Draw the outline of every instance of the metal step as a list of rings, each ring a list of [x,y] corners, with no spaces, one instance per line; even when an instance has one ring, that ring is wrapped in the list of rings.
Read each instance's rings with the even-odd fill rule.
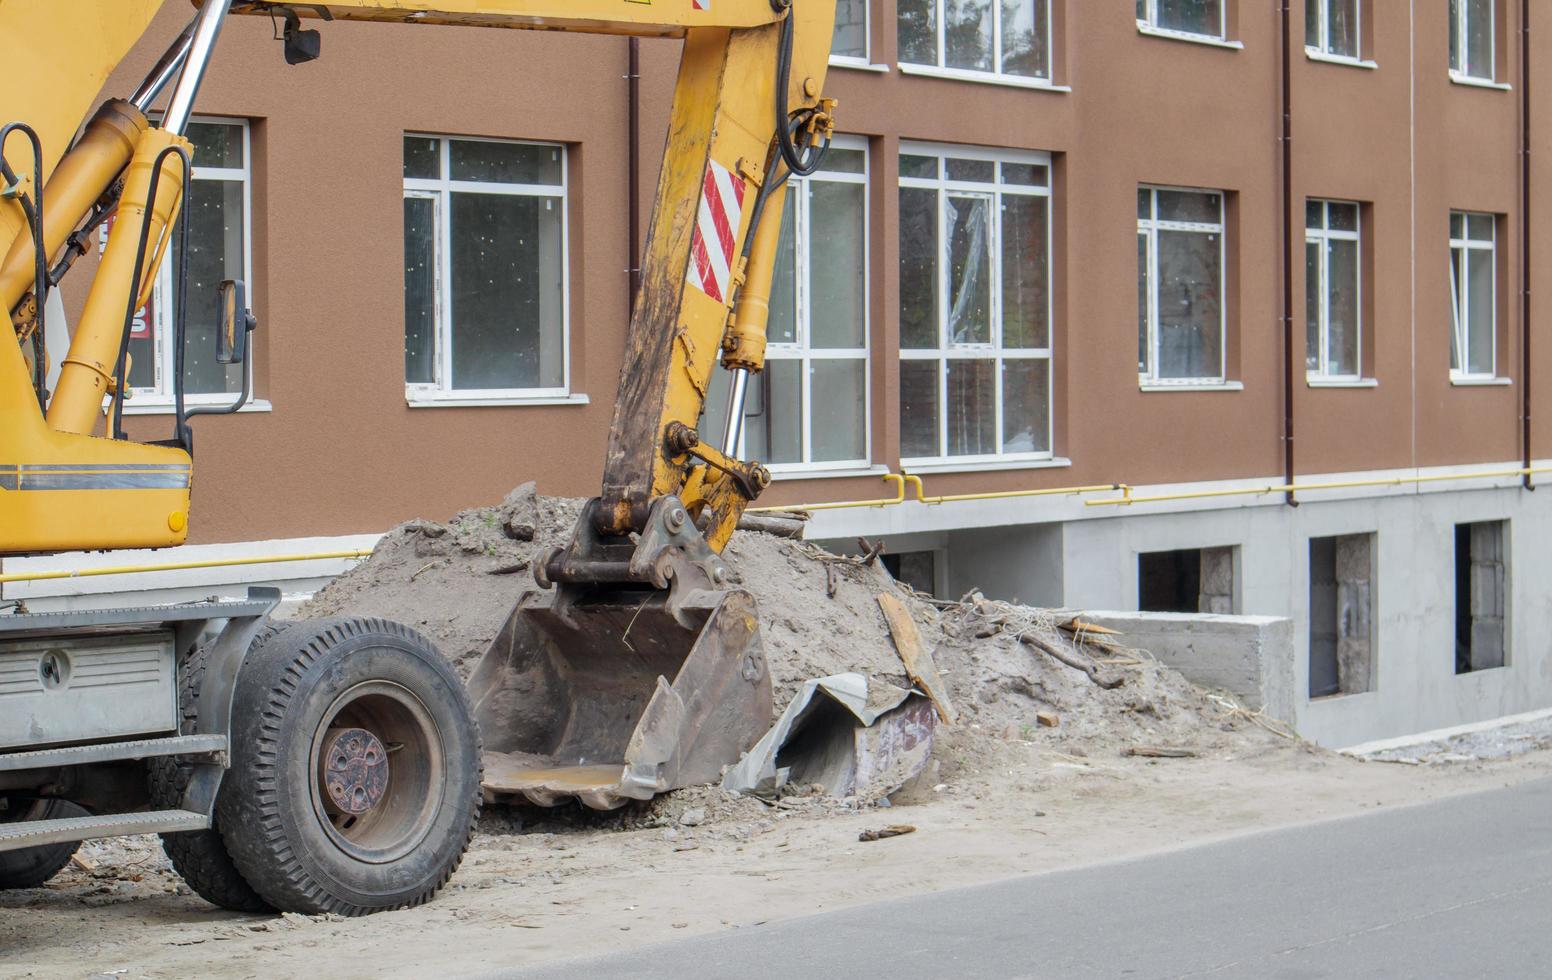
[[[0,824],[0,852],[70,841],[138,834],[175,832],[207,829],[210,825],[210,818],[203,814],[180,809],[4,824]]]
[[[45,768],[164,756],[206,754],[226,751],[229,744],[225,735],[204,734],[104,743],[0,754],[0,772]]]

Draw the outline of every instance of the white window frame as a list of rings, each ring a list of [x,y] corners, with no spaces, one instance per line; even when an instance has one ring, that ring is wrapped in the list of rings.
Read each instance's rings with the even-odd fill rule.
[[[863,186],[863,260],[865,273],[872,268],[870,229],[870,207],[871,155],[866,137],[838,135],[832,141],[832,148],[863,153],[864,169],[860,175],[822,169],[814,176],[789,178],[787,195],[794,204],[794,260],[796,285],[795,338],[791,343],[768,342],[766,362],[781,360],[800,362],[802,462],[766,463],[773,475],[836,471],[864,471],[872,465],[871,366],[870,348],[871,274],[862,276],[863,346],[859,348],[816,348],[811,345],[812,284],[811,279],[811,184],[814,180]],[[864,367],[862,397],[863,454],[851,460],[812,460],[812,361],[816,360],[860,360]],[[745,458],[749,422],[747,416],[741,428],[737,456]]]
[[[1306,39],[1306,53],[1315,55],[1323,60],[1334,60],[1344,63],[1363,64],[1363,47],[1362,18],[1364,0],[1355,0],[1355,53],[1351,54],[1332,51],[1330,37],[1331,15],[1330,0],[1305,0],[1309,4],[1318,5],[1317,42],[1311,46]]]
[[[1497,3],[1492,0],[1488,0],[1488,34],[1490,46],[1489,64],[1485,75],[1470,70],[1467,57],[1469,50],[1468,29],[1470,22],[1469,10],[1470,6],[1469,0],[1461,0],[1456,6],[1456,36],[1457,48],[1449,52],[1452,65],[1449,70],[1450,77],[1471,83],[1496,82],[1497,34]],[[1465,67],[1455,67],[1456,63]]]
[[[1497,351],[1498,279],[1496,246],[1498,226],[1497,216],[1491,213],[1451,210],[1451,218],[1461,216],[1463,237],[1450,236],[1451,267],[1448,272],[1452,306],[1451,322],[1454,340],[1450,376],[1452,381],[1473,382],[1497,378]],[[1487,251],[1491,253],[1492,264],[1493,300],[1490,306],[1492,313],[1489,329],[1492,342],[1492,366],[1488,372],[1471,372],[1468,367],[1457,366],[1453,357],[1458,354],[1461,365],[1470,365],[1469,342],[1471,337],[1469,319],[1470,301],[1469,251]],[[1490,218],[1493,231],[1491,240],[1470,238],[1470,220],[1473,216]],[[1463,259],[1458,287],[1454,270],[1456,250],[1467,252]]]
[[[1061,0],[1047,1],[1044,29],[1047,47],[1047,63],[1044,75],[1020,75],[1003,72],[1002,29],[1002,0],[992,0],[991,7],[993,15],[992,48],[993,70],[989,71],[946,66],[946,37],[944,12],[945,0],[933,0],[935,13],[936,63],[928,65],[904,60],[903,55],[899,57],[898,63],[902,72],[908,74],[924,74],[978,81],[993,81],[1017,86],[1046,88],[1053,87],[1053,64],[1055,56],[1052,34],[1054,19],[1053,5]]]
[[[172,411],[176,401],[172,381],[175,372],[175,313],[172,302],[177,286],[174,276],[173,248],[170,243],[165,257],[157,272],[152,294],[153,319],[152,336],[155,354],[153,387],[132,387],[124,407],[125,414],[164,414]],[[196,153],[193,162],[191,180],[240,182],[242,189],[242,276],[248,286],[250,306],[253,298],[252,249],[252,176],[251,127],[247,118],[194,116],[190,124],[237,126],[241,131],[243,168],[201,166]],[[230,405],[238,393],[191,393],[185,395],[185,405]],[[267,408],[254,397],[252,383],[253,357],[249,356],[242,367],[248,374],[249,397],[244,407]],[[179,225],[175,222],[168,232],[177,236]]]
[[[864,51],[862,55],[849,55],[831,54],[830,59],[831,65],[870,69],[876,68],[871,61],[872,51],[872,9],[874,0],[865,0],[863,7],[863,25]]]
[[[1139,30],[1145,33],[1194,41],[1207,41],[1228,44],[1237,47],[1242,46],[1227,40],[1227,11],[1229,0],[1221,0],[1217,33],[1202,33],[1159,26],[1158,15],[1158,0],[1145,0],[1145,17],[1138,18],[1136,22]]]
[[[1360,380],[1363,376],[1363,340],[1365,332],[1363,282],[1362,206],[1357,202],[1335,199],[1311,198],[1306,203],[1319,203],[1322,209],[1323,228],[1311,229],[1306,218],[1305,244],[1315,243],[1320,246],[1318,294],[1320,298],[1318,366],[1316,370],[1306,372],[1307,380],[1348,382]],[[1356,301],[1357,356],[1355,373],[1350,374],[1332,373],[1329,368],[1330,316],[1329,264],[1330,254],[1330,242],[1339,240],[1355,242],[1358,267]],[[1352,206],[1357,214],[1357,228],[1352,231],[1334,230],[1330,228],[1329,208],[1332,204]]]
[[[434,378],[432,383],[405,383],[409,404],[482,404],[493,405],[585,401],[585,396],[571,395],[571,310],[569,146],[552,141],[508,139],[416,132],[404,132],[403,139],[432,139],[438,142],[439,178],[403,177],[403,197],[435,199],[437,234],[433,249],[436,263]],[[562,383],[559,387],[472,389],[452,389],[452,264],[448,248],[452,236],[450,194],[461,193],[549,198],[558,201],[561,212],[561,263]],[[515,184],[451,179],[450,150],[452,141],[542,146],[561,150],[561,184]]]
[[[1137,233],[1148,238],[1149,287],[1147,298],[1148,366],[1146,371],[1139,371],[1139,385],[1146,387],[1198,387],[1204,385],[1226,385],[1227,331],[1228,312],[1226,299],[1227,277],[1227,239],[1225,213],[1228,192],[1222,189],[1145,184],[1138,186],[1138,190],[1152,192],[1150,212],[1153,217],[1137,219]],[[1163,378],[1158,376],[1158,231],[1178,231],[1217,235],[1219,242],[1219,309],[1220,313],[1219,370],[1216,376],[1185,378]],[[1215,223],[1169,221],[1157,219],[1159,191],[1216,194],[1219,200],[1219,221]]]
[[[899,176],[899,187],[937,190],[938,253],[936,257],[937,291],[937,346],[933,348],[899,348],[900,359],[936,361],[944,365],[937,373],[938,455],[902,458],[901,466],[949,464],[966,467],[1020,461],[1054,460],[1055,369],[1054,365],[1055,311],[1053,166],[1050,153],[901,141],[898,154],[939,158],[939,178]],[[1003,349],[1002,345],[1002,195],[1044,197],[1047,201],[1047,347]],[[996,261],[989,275],[991,333],[988,343],[953,343],[948,336],[950,281],[950,242],[947,234],[946,205],[949,195],[990,197],[992,206],[990,254]],[[949,360],[992,360],[995,383],[996,454],[948,455],[948,364]],[[1046,450],[1026,453],[1002,452],[1004,416],[1003,365],[1006,360],[1044,360],[1047,368]],[[998,166],[994,180],[1000,177],[1001,164],[1045,166],[1048,179],[1044,187],[956,180],[947,177],[946,159],[986,160]]]

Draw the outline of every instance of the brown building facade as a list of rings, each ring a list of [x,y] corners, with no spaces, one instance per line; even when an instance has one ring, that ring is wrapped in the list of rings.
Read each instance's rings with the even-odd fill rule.
[[[1545,195],[1550,139],[1525,99],[1552,84],[1552,49],[1523,51],[1521,30],[1552,37],[1552,9],[1505,0],[1292,0],[1285,46],[1279,4],[1265,0],[842,0],[831,81],[843,132],[824,168],[793,195],[771,329],[772,353],[746,420],[746,454],[771,461],[778,477],[762,505],[888,498],[907,473],[906,504],[819,511],[819,537],[887,532],[919,584],[1070,605],[1148,608],[1159,575],[1213,577],[1214,549],[1231,551],[1227,612],[1288,615],[1298,623],[1297,720],[1330,741],[1349,741],[1537,706],[1531,650],[1500,651],[1499,679],[1376,708],[1378,691],[1433,667],[1379,662],[1418,640],[1447,664],[1461,613],[1489,602],[1449,570],[1491,565],[1488,543],[1458,555],[1452,515],[1512,523],[1497,560],[1542,521],[1540,495],[1514,489],[1552,453],[1552,348],[1525,319],[1523,270],[1552,252],[1552,191]],[[198,345],[208,285],[244,276],[259,320],[248,410],[198,423],[193,539],[198,546],[371,535],[412,516],[445,517],[532,478],[546,494],[596,493],[631,301],[630,183],[640,187],[644,228],[677,62],[677,42],[640,41],[640,102],[629,99],[630,42],[615,38],[339,23],[323,26],[322,60],[288,69],[264,19],[236,18],[227,27],[198,104],[191,324]],[[1375,641],[1362,689],[1330,691],[1313,626],[1340,550],[1324,538],[1375,534],[1364,623],[1400,619],[1436,590],[1441,609]],[[136,438],[165,434],[168,300],[159,292],[137,344]],[[104,95],[128,92],[181,24],[176,8],[116,75]],[[1550,614],[1522,566],[1495,608],[1502,621]],[[215,398],[241,387],[241,376],[192,359],[191,379]],[[1166,567],[1146,556],[1196,549],[1198,564]],[[641,172],[630,171],[632,112],[639,114]],[[1286,499],[1286,482],[1322,486]]]

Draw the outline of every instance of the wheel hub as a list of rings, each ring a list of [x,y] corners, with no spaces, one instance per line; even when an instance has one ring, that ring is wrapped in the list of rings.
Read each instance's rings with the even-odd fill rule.
[[[330,802],[342,813],[356,815],[367,813],[381,802],[386,793],[390,771],[387,749],[377,736],[363,728],[340,728],[327,731],[323,745],[323,783]]]

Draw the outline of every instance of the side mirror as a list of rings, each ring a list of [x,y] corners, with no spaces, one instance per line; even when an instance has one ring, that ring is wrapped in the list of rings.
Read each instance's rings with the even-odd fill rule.
[[[248,334],[256,328],[256,320],[247,305],[246,288],[243,280],[225,280],[220,284],[219,291],[220,320],[216,340],[216,360],[224,365],[241,364],[245,359],[249,344]]]

